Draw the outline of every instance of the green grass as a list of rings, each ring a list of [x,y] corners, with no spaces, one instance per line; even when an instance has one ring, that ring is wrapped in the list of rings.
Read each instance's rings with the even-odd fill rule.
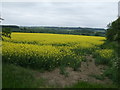
[[[1,87],[6,88],[32,88],[43,87],[44,85],[44,80],[42,79],[36,79],[33,74],[35,74],[33,72],[28,69],[25,69],[21,67],[10,64],[3,64],[3,71],[2,84],[3,86]]]
[[[98,65],[103,64],[103,65],[107,65],[108,67],[108,69],[107,69],[103,72],[104,76],[108,77],[110,79],[115,83],[119,85],[117,86],[120,86],[120,71],[119,73],[120,69],[119,71],[120,65],[120,58],[119,54],[118,56],[120,47],[119,44],[117,42],[113,42],[105,41],[104,44],[100,45],[98,50],[95,51],[97,52],[93,52],[93,55],[95,59],[95,63]],[[103,77],[99,76],[93,76],[99,79],[103,79]]]
[[[118,88],[114,85],[107,85],[94,83],[83,82],[79,82],[69,87],[65,87],[68,88]]]
[[[0,90],[2,86],[2,65],[0,60]]]
[[[3,85],[3,88],[54,88],[58,86],[52,86],[46,85],[46,80],[42,79],[43,78],[37,79],[34,77],[35,72],[31,71],[33,70],[23,68],[19,66],[16,66],[12,64],[7,64],[3,63],[3,83],[2,81]],[[71,86],[65,87],[66,88],[116,88],[116,86],[115,85],[109,86],[110,85],[97,84],[85,82],[81,82],[77,83]]]

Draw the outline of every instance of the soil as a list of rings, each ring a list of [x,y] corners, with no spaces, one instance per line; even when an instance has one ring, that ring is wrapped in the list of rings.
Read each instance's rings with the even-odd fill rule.
[[[60,74],[60,72],[59,68],[57,68],[54,70],[50,72],[46,71],[44,73],[36,72],[35,77],[37,78],[41,78],[46,79],[47,82],[46,83],[47,85],[61,87],[69,86],[74,84],[78,82],[79,81],[85,81],[94,83],[107,84],[112,84],[112,81],[106,77],[105,76],[104,80],[100,80],[95,78],[96,77],[89,76],[92,75],[99,75],[103,74],[103,72],[107,67],[103,65],[96,66],[94,61],[95,61],[92,55],[87,55],[89,56],[86,56],[87,61],[86,62],[82,62],[81,65],[81,66],[78,71],[74,71],[72,68],[68,67],[65,68],[66,72],[68,72],[68,76],[67,77],[64,75]]]

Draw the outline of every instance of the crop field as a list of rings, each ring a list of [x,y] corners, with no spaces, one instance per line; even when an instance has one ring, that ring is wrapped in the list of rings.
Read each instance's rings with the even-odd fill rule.
[[[3,42],[2,44],[3,46],[2,50],[3,62],[11,63],[25,67],[29,67],[35,69],[40,69],[51,70],[55,68],[55,67],[64,66],[68,66],[73,68],[76,69],[78,68],[82,60],[85,60],[85,55],[89,54],[93,54],[96,52],[97,54],[101,54],[98,56],[105,58],[111,58],[112,56],[113,51],[109,49],[101,50],[99,49],[99,45],[103,44],[105,39],[104,37],[87,36],[77,35],[67,35],[53,34],[27,33],[13,33],[12,35],[12,39],[10,39],[6,38]]]
[[[35,86],[31,85],[32,82],[31,79],[33,73],[36,73],[31,70],[35,70],[38,72],[42,70],[43,71],[53,71],[58,68],[60,69],[61,74],[67,75],[65,71],[65,68],[69,67],[72,68],[75,73],[79,70],[77,69],[80,68],[82,64],[82,62],[86,62],[87,60],[87,58],[85,57],[92,55],[94,60],[96,64],[105,64],[105,65],[109,64],[111,60],[115,58],[115,52],[112,44],[105,44],[105,37],[87,36],[77,35],[57,34],[39,33],[12,33],[12,37],[11,39],[4,37],[4,41],[2,41],[2,51],[3,71],[3,78],[5,79],[3,82],[3,87],[38,87],[36,85],[37,82],[38,84],[39,80],[35,79]],[[111,74],[112,72],[107,71],[106,75],[110,76],[111,78]],[[20,81],[24,84],[21,86],[21,84],[19,82]],[[28,78],[30,79],[24,79],[24,77]],[[94,75],[94,77],[98,78],[97,77],[97,76]],[[23,72],[25,74],[22,76]],[[101,76],[98,76],[99,79]],[[111,67],[110,70],[112,70]],[[15,75],[15,77],[12,76]],[[33,76],[33,77],[37,78],[34,76]],[[13,83],[10,82],[13,81]],[[94,86],[97,87],[97,85]],[[30,82],[31,82],[31,83],[27,83]],[[84,86],[79,86],[82,87]],[[20,72],[19,70],[20,68]],[[30,76],[29,74],[30,72]]]

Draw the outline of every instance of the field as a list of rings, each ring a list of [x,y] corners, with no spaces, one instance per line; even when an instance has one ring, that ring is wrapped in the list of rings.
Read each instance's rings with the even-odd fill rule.
[[[6,38],[4,36],[4,40],[2,43],[2,56],[4,65],[8,67],[10,67],[5,64],[12,64],[11,66],[12,68],[12,65],[19,66],[26,69],[41,71],[41,70],[46,71],[51,71],[59,67],[62,73],[65,74],[65,70],[64,72],[65,67],[69,67],[73,68],[74,71],[76,71],[80,68],[81,64],[81,62],[86,61],[87,61],[86,56],[93,55],[96,64],[109,64],[110,60],[115,57],[114,53],[115,54],[113,49],[111,48],[105,48],[105,47],[101,49],[101,47],[104,43],[105,41],[105,37],[88,36],[76,35],[49,34],[45,33],[12,33],[12,39]],[[9,84],[8,85],[8,86],[4,84],[8,83],[6,80],[4,83],[3,81],[3,87],[10,87]],[[12,87],[16,87],[18,86],[14,86]]]

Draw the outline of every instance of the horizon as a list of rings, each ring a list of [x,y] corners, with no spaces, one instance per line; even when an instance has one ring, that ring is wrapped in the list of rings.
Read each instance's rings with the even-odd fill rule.
[[[4,25],[8,26],[6,25],[10,26],[14,26],[25,27],[66,27],[70,28],[68,27],[73,28],[95,28],[98,29],[96,28],[101,29],[105,29],[107,28],[95,27],[87,27],[75,26],[47,26],[35,25],[18,25],[12,24],[14,25],[8,24],[1,24],[1,26]]]

